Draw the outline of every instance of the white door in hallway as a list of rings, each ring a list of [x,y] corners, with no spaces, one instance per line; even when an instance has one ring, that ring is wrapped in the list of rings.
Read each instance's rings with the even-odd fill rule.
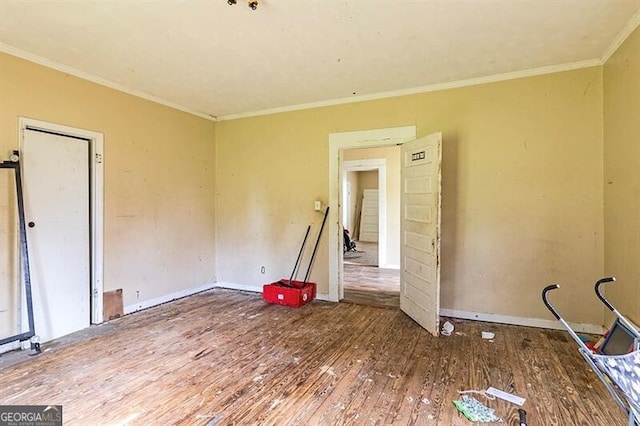
[[[364,189],[361,210],[360,229],[358,239],[359,241],[372,242],[378,242],[379,238],[379,196],[378,189]]]
[[[89,140],[25,129],[20,158],[23,175],[24,200],[33,297],[35,332],[44,342],[90,326],[90,231]]]
[[[439,132],[402,144],[401,153],[401,269],[401,309],[419,324],[434,335],[439,335],[440,250],[441,169],[441,133]]]

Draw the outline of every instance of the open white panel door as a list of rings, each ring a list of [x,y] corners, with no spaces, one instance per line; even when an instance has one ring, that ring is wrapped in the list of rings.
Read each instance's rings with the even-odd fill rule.
[[[442,136],[440,132],[402,144],[401,177],[402,187],[401,198],[401,309],[419,324],[434,335],[439,336],[440,246],[441,173],[441,142]]]

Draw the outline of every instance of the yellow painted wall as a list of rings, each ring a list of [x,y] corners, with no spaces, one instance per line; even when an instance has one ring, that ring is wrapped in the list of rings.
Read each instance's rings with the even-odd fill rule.
[[[604,206],[605,244],[604,248],[605,274],[615,276],[619,282],[606,285],[606,295],[619,311],[640,324],[640,27],[636,29],[604,65]]]
[[[602,324],[602,314],[590,291],[592,284],[601,274],[603,263],[602,187],[600,181],[602,174],[602,82],[601,67],[585,69],[437,93],[428,101],[425,97],[417,103],[424,118],[419,126],[418,136],[441,129],[443,133],[442,307],[534,318],[552,319],[540,302],[540,289],[547,284],[557,282],[563,286],[552,298],[566,319],[581,323]]]
[[[552,319],[539,298],[542,287],[555,281],[564,285],[553,301],[570,321],[601,325],[604,315],[589,289],[603,271],[602,68],[591,68],[437,92],[220,122],[216,126],[217,255],[218,277],[222,281],[254,286],[286,275],[293,262],[306,224],[313,221],[316,231],[323,216],[313,211],[313,200],[328,198],[328,138],[330,133],[416,125],[418,136],[443,131],[442,308],[534,318]],[[320,293],[328,293],[328,247],[325,233],[312,275]],[[260,266],[266,266],[265,274],[260,273]]]
[[[363,171],[359,173],[359,177],[361,188],[361,190],[368,189],[378,189],[378,171]]]
[[[26,117],[104,133],[105,149],[105,238],[104,283],[106,291],[123,288],[125,307],[177,292],[213,283],[215,279],[214,137],[214,123],[210,121],[111,89],[4,54],[0,53],[0,159],[6,159],[12,150],[18,148],[18,116]],[[4,257],[10,249],[3,245],[1,249]]]
[[[245,285],[260,289],[261,285],[290,276],[307,227],[313,225],[298,278],[304,278],[324,213],[314,211],[314,200],[327,204],[328,165],[327,158],[328,135],[318,126],[315,111],[309,110],[292,113],[291,117],[275,116],[262,116],[249,119],[216,123],[216,212],[217,278],[219,282]],[[320,283],[327,283],[327,233],[325,228],[310,279]],[[326,292],[326,286],[318,289]]]

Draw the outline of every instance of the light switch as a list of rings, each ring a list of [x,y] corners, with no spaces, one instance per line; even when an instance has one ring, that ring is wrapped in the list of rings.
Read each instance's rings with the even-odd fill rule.
[[[322,207],[321,206],[321,201],[315,201],[315,211],[321,211]]]

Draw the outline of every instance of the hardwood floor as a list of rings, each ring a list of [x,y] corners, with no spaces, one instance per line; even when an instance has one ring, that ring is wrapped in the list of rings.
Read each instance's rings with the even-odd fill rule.
[[[348,264],[378,267],[378,244],[375,242],[371,242],[355,241],[356,245],[356,251],[349,251],[343,254],[344,263]]]
[[[378,244],[374,242],[368,242],[356,241],[357,252],[346,252],[343,267],[343,286],[344,294],[343,301],[351,303],[363,304],[373,306],[398,308],[400,304],[400,270],[377,268]]]
[[[453,408],[452,400],[459,398],[458,390],[500,388],[526,398],[529,425],[625,425],[624,417],[595,375],[586,366],[566,332],[467,321],[455,322],[455,332],[449,337],[434,338],[398,310],[352,304],[315,301],[298,309],[266,304],[258,294],[217,289],[113,320],[109,323],[45,345],[43,354],[31,358],[25,352],[0,355],[0,404],[63,404],[64,425],[342,425],[472,425]],[[517,424],[517,406],[502,400],[479,399],[510,425]],[[479,337],[482,330],[496,333],[493,343]]]
[[[398,308],[400,305],[400,270],[386,269],[374,267],[349,264],[344,264],[343,271],[343,282],[344,296],[343,301],[353,303],[384,307],[393,307]]]

